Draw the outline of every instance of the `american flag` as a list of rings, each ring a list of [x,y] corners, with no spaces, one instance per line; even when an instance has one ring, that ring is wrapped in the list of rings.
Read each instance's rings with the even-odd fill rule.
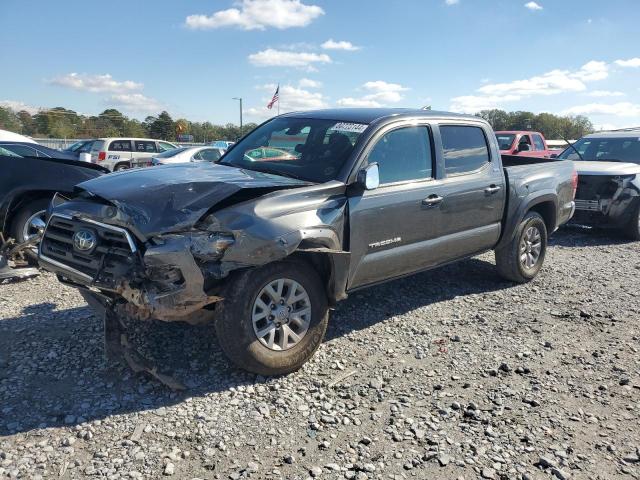
[[[268,109],[272,109],[274,105],[279,99],[279,85],[278,85],[276,90],[271,101],[268,103],[267,107]]]

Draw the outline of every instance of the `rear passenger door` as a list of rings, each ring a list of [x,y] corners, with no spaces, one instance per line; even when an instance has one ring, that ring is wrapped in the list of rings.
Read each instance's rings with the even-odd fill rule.
[[[107,149],[107,157],[106,159],[111,167],[111,169],[123,161],[129,165],[132,157],[132,142],[129,140],[119,139],[121,140],[112,140],[109,145]]]
[[[133,158],[137,160],[150,158],[157,153],[156,143],[155,141],[139,140],[133,140],[134,147]]]
[[[503,211],[505,205],[506,191],[504,174],[499,159],[491,157],[494,150],[490,148],[489,137],[493,133],[478,125],[452,124],[441,124],[439,129],[442,146],[442,159],[444,170],[442,201],[440,206],[441,220],[440,234],[447,247],[442,253],[445,261],[455,260],[494,247],[500,236]]]

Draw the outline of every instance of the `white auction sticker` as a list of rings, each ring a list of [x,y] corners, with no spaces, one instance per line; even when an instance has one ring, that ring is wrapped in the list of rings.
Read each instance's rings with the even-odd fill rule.
[[[364,124],[340,122],[333,126],[330,130],[344,131],[349,132],[362,133],[366,129],[368,125]]]

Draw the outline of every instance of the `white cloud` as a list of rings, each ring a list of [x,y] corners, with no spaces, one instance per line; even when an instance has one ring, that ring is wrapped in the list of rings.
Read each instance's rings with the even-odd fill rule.
[[[164,105],[155,99],[146,96],[140,93],[133,93],[129,94],[116,94],[109,97],[104,103],[109,106],[123,109],[130,112],[145,113],[158,113],[166,108]]]
[[[542,10],[543,8],[541,5],[534,1],[530,1],[523,6],[528,9],[534,11],[538,10]]]
[[[302,78],[298,83],[299,88],[321,88],[322,86],[322,82],[311,79],[306,78]]]
[[[380,107],[381,105],[378,101],[370,99],[362,98],[345,97],[337,100],[336,104],[341,107],[370,108]]]
[[[379,107],[400,102],[404,97],[403,92],[409,89],[397,83],[391,83],[380,81],[369,81],[362,85],[362,89],[368,93],[359,98],[347,97],[339,99],[336,103],[340,106],[349,107]]]
[[[459,3],[459,0],[445,0],[445,4],[448,6],[450,6],[455,5]]]
[[[327,100],[321,92],[312,92],[296,86],[285,84],[287,85],[280,85],[279,95],[280,113],[284,113],[292,111],[309,110],[327,108]],[[269,97],[262,97],[263,106],[249,108],[245,110],[245,115],[258,119],[264,119],[276,115],[278,109],[277,105],[270,110],[265,107],[272,98],[271,95],[278,86],[275,84],[259,85],[257,88],[269,93]]]
[[[308,68],[313,66],[313,64],[331,63],[331,58],[326,54],[321,54],[306,52],[296,52],[277,50],[271,48],[249,55],[248,59],[252,65],[262,67],[278,66],[283,67],[291,67]]]
[[[324,14],[324,10],[316,5],[307,5],[298,0],[241,0],[236,3],[237,8],[218,11],[209,16],[200,14],[187,16],[185,23],[188,28],[195,29],[212,29],[226,27],[236,27],[246,30],[264,30],[269,27],[284,29],[295,27],[304,27],[320,16]]]
[[[339,50],[352,51],[356,51],[361,49],[361,47],[353,45],[351,42],[345,41],[335,41],[332,39],[326,41],[320,46],[324,49],[329,50]]]
[[[620,59],[615,61],[615,64],[621,67],[634,68],[640,68],[640,57],[636,57],[630,59],[624,60]]]
[[[34,115],[39,112],[39,108],[32,106],[20,101],[8,100],[0,100],[0,106],[3,107],[8,108],[12,110],[16,113],[20,111],[27,111],[29,114]]]
[[[619,102],[614,104],[594,103],[576,106],[566,109],[562,113],[566,115],[608,115],[620,117],[640,117],[640,104],[634,104],[630,102]]]
[[[545,96],[566,93],[587,91],[587,83],[602,80],[608,77],[610,67],[607,63],[599,61],[590,61],[577,70],[554,70],[525,79],[499,83],[488,83],[477,89],[478,94],[454,97],[450,109],[457,112],[473,113],[485,109],[500,108],[506,103],[517,101],[523,98],[534,96]]]
[[[135,82],[130,80],[120,81],[115,80],[110,74],[96,75],[87,74],[69,73],[69,74],[57,77],[49,80],[50,84],[61,86],[81,91],[98,92],[123,93],[139,90],[143,88],[143,84]]]
[[[625,96],[625,93],[618,91],[599,90],[595,90],[586,94],[587,96],[596,97],[616,97]]]

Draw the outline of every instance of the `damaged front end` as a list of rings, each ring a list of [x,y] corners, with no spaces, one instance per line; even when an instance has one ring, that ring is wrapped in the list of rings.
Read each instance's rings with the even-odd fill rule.
[[[627,225],[631,220],[634,210],[640,201],[640,184],[635,175],[606,175],[580,174],[578,187],[575,200],[576,206],[576,212],[571,222],[573,223],[618,228]]]
[[[145,172],[134,172],[81,184],[74,199],[59,199],[52,211],[40,246],[39,261],[44,268],[57,274],[61,281],[84,290],[84,296],[98,298],[102,307],[139,320],[184,321],[195,325],[213,320],[213,304],[221,300],[220,293],[225,278],[233,271],[258,266],[284,258],[299,250],[315,254],[320,246],[330,253],[341,265],[340,285],[346,282],[346,261],[342,247],[346,203],[343,184],[317,186],[294,180],[215,166],[194,172],[182,179],[178,175],[185,173],[158,179]],[[140,187],[125,190],[121,183],[137,176]],[[210,175],[213,169],[217,178],[195,183],[192,177]],[[104,188],[119,177],[121,181],[111,188]]]

